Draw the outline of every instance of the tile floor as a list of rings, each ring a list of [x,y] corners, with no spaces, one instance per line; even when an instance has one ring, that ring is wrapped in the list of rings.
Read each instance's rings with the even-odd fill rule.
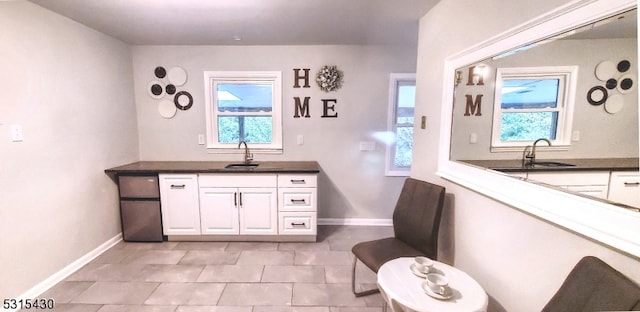
[[[351,292],[351,266],[353,257],[350,250],[354,243],[393,235],[391,227],[329,226],[319,226],[317,243],[202,242],[125,243],[121,242],[40,296],[40,298],[54,298],[56,303],[55,311],[144,312],[354,312],[382,312],[383,301],[379,294],[357,298]],[[364,283],[360,287],[375,288],[375,274],[359,264],[358,280]]]

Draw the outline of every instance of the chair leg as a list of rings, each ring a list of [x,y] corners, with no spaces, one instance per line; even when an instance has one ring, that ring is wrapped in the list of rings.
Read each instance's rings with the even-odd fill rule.
[[[356,275],[356,271],[357,257],[354,256],[353,266],[352,271],[352,291],[356,297],[360,297],[377,293],[380,292],[378,288],[367,290],[361,292],[357,292],[355,284],[356,285],[355,281]]]

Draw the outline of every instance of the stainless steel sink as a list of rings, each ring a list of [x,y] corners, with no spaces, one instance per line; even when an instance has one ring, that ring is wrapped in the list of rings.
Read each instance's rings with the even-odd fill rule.
[[[257,163],[232,163],[227,165],[223,168],[228,169],[252,169],[257,167],[260,165]]]
[[[551,161],[537,161],[532,164],[535,166],[555,167],[573,167],[576,165],[572,164],[559,162]]]

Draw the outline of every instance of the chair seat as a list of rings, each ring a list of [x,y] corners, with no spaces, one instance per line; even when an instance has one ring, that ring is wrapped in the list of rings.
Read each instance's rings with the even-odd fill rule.
[[[377,273],[380,267],[385,263],[391,260],[401,257],[425,256],[422,252],[393,237],[387,238],[359,243],[353,246],[352,251],[355,256],[371,270]]]

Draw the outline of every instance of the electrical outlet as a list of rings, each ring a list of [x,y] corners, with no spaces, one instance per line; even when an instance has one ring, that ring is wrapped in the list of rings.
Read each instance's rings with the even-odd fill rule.
[[[475,133],[471,133],[469,139],[469,143],[472,144],[476,144],[477,142],[477,134]]]
[[[572,141],[580,141],[580,131],[576,130],[577,131],[573,131],[572,136]]]
[[[361,141],[360,144],[360,151],[374,151],[375,149],[375,142],[371,141]]]
[[[22,126],[20,125],[15,125],[15,124],[10,126],[11,136],[13,142],[19,142],[23,141],[23,135]]]
[[[304,143],[304,139],[303,135],[298,135],[297,138],[297,144],[299,145],[303,145]]]

